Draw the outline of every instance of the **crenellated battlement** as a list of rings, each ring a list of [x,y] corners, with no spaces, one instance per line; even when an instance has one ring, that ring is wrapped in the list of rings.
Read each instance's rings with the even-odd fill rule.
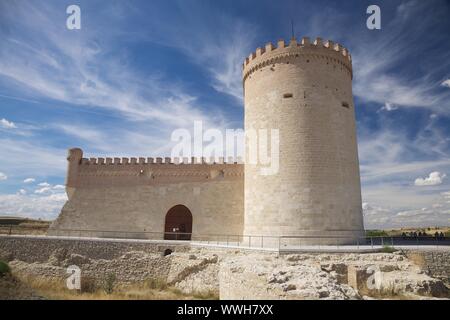
[[[93,157],[89,158],[83,158],[83,151],[78,148],[73,148],[68,151],[67,161],[72,164],[84,166],[93,165],[101,166],[118,165],[124,166],[127,165],[147,165],[188,164],[192,165],[199,164],[243,164],[243,160],[240,156],[236,158],[232,157],[224,158],[225,157],[212,158],[207,158],[203,157],[201,158],[193,157],[189,158],[185,157],[181,158],[177,157],[173,158],[169,157],[158,157],[154,158],[150,157],[133,157],[129,158],[125,157],[116,157],[112,158],[108,157],[105,158],[101,157],[97,158]]]
[[[83,158],[83,151],[77,147],[69,150],[68,156],[67,187],[92,186],[132,186],[157,184],[169,182],[177,182],[210,181],[218,178],[227,179],[241,179],[244,171],[242,158],[229,157],[228,159],[220,158],[181,158],[159,157],[155,158],[147,157],[133,157],[129,158],[125,157],[105,158]]]
[[[245,82],[249,75],[262,67],[278,62],[287,57],[309,57],[320,56],[333,61],[342,65],[349,71],[351,78],[352,76],[352,59],[348,50],[340,44],[329,40],[324,41],[318,36],[312,43],[309,37],[303,37],[299,43],[296,38],[292,38],[288,44],[282,39],[277,42],[277,46],[275,46],[271,43],[267,43],[264,47],[259,47],[246,58],[242,66],[243,70],[243,81]]]
[[[159,157],[155,158],[147,157],[148,158],[142,157],[137,158],[135,157],[128,158],[124,157],[120,158],[119,157],[111,158],[103,158],[83,158],[79,161],[79,165],[84,166],[105,166],[118,165],[122,166],[145,165],[183,165],[190,164],[188,165],[217,164],[242,164],[244,160],[240,157],[236,158],[232,157],[226,159],[222,157],[218,158],[198,158],[194,157],[190,158],[181,158],[177,157],[173,158],[167,157],[163,158]]]

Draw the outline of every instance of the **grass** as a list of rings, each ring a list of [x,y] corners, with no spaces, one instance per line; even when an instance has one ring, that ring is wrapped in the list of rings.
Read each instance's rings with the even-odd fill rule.
[[[366,232],[366,236],[369,237],[375,237],[388,236],[388,233],[386,231],[382,230],[367,230]]]
[[[22,222],[15,224],[11,223],[7,223],[6,220],[0,218],[0,234],[26,235],[46,235],[51,222],[46,221],[30,220],[23,220]]]
[[[371,291],[370,296],[378,300],[383,299],[387,299],[392,300],[390,299],[396,300],[404,298],[396,292],[395,287],[391,284],[388,285],[388,286],[380,288],[376,290]]]
[[[392,253],[397,251],[398,250],[393,247],[388,245],[384,245],[381,251],[381,252],[386,253]]]
[[[218,299],[218,295],[211,292],[203,293],[198,293],[190,295],[182,292],[177,288],[169,286],[161,279],[149,279],[141,283],[125,285],[121,285],[117,284],[107,275],[103,281],[97,282],[92,279],[86,279],[84,285],[82,279],[82,290],[70,290],[66,288],[64,281],[52,281],[46,278],[26,277],[18,277],[22,283],[33,289],[38,295],[52,300],[181,300],[204,299]]]
[[[209,291],[207,292],[196,293],[192,296],[194,296],[194,298],[202,300],[215,300],[219,299],[218,294],[212,291]]]
[[[116,279],[116,275],[113,273],[108,273],[105,277],[103,281],[103,289],[106,294],[111,294],[114,292]]]
[[[168,286],[166,281],[164,279],[158,278],[151,278],[147,280],[143,283],[150,289],[157,290],[166,290]]]
[[[0,260],[0,276],[3,276],[10,273],[11,271],[9,265],[5,262]]]

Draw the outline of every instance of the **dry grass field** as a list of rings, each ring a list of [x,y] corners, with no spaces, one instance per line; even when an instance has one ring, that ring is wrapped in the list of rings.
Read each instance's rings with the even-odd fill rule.
[[[173,287],[169,287],[163,284],[158,284],[146,282],[141,284],[127,285],[119,285],[115,286],[110,293],[107,293],[104,288],[85,288],[81,290],[68,290],[63,281],[51,281],[47,279],[40,279],[29,277],[19,277],[13,274],[0,276],[0,300],[7,300],[11,299],[18,300],[40,299],[45,300],[182,300],[205,299],[218,299],[218,297],[212,294],[188,295]]]
[[[408,235],[412,232],[421,233],[426,233],[427,236],[434,237],[436,232],[440,233],[442,232],[446,237],[450,237],[450,227],[442,226],[438,226],[434,227],[408,227],[392,229],[376,230],[366,230],[366,235],[375,237],[376,236],[393,237],[400,236],[404,233]]]
[[[0,234],[38,235],[46,235],[49,227],[52,221],[38,220],[24,218],[4,217],[0,217]]]
[[[450,227],[444,227],[440,226],[442,227],[434,227],[414,228],[407,228],[389,229],[385,230],[389,237],[390,236],[401,236],[403,232],[404,233],[409,234],[410,232],[425,233],[430,236],[434,236],[435,232],[441,233],[439,232],[443,232],[446,236],[450,236]]]

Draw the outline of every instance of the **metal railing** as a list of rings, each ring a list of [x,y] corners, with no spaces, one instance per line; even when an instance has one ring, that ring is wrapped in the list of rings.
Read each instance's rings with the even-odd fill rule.
[[[207,234],[201,235],[193,233],[171,232],[132,231],[116,230],[71,229],[70,229],[49,229],[48,236],[79,238],[129,239],[130,240],[164,240],[186,242],[203,245],[227,247],[239,247],[257,249],[270,249],[287,250],[285,251],[300,249],[324,249],[328,248],[341,249],[374,249],[386,247],[400,247],[405,246],[409,247],[432,246],[450,246],[450,237],[421,236],[415,237],[393,236],[367,236],[361,237],[339,236],[276,236],[254,235],[212,234]],[[12,228],[6,229],[0,227],[0,234],[12,235],[24,235],[23,231],[18,228]]]

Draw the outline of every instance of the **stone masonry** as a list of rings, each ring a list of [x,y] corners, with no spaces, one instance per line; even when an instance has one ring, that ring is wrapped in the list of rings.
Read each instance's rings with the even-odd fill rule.
[[[163,238],[167,212],[176,205],[184,205],[192,213],[192,237],[211,235],[322,236],[330,237],[329,242],[335,244],[337,236],[343,242],[363,235],[363,225],[359,169],[352,88],[352,62],[348,50],[330,41],[323,42],[319,37],[313,43],[307,37],[298,42],[293,38],[288,45],[282,39],[274,46],[270,43],[250,55],[243,63],[243,80],[245,107],[245,132],[253,130],[277,130],[279,139],[279,170],[266,174],[261,173],[266,164],[250,162],[248,158],[251,154],[248,143],[245,164],[220,159],[212,163],[203,159],[139,158],[83,158],[82,149],[69,149],[66,188],[69,199],[50,229],[50,234],[71,234],[70,230],[86,229],[93,231],[100,230],[146,232],[153,238]]]
[[[352,69],[350,56],[345,48],[330,41],[323,43],[319,37],[313,44],[305,37],[300,44],[293,38],[288,45],[280,40],[276,49],[270,44],[258,49],[245,61],[243,74],[245,97],[245,129],[279,129],[279,173],[275,175],[260,175],[261,165],[245,164],[245,234],[267,234],[287,236],[363,236],[359,170],[352,89]]]
[[[171,243],[145,240],[67,239],[40,237],[0,236],[0,260],[8,261],[14,275],[26,278],[49,280],[64,285],[68,276],[67,266],[75,265],[80,268],[82,279],[90,279],[100,285],[107,275],[114,274],[117,280],[117,285],[138,284],[145,284],[148,280],[157,279],[188,294],[203,293],[211,293],[223,299],[369,299],[373,298],[402,299],[406,297],[412,299],[449,298],[450,291],[443,280],[437,278],[448,279],[449,272],[450,250],[443,248],[431,248],[406,252],[398,251],[394,253],[316,253],[278,254],[274,252],[220,248],[206,248],[194,247],[188,243],[175,242]],[[440,270],[438,275],[429,270]],[[422,257],[428,261],[423,265]]]

